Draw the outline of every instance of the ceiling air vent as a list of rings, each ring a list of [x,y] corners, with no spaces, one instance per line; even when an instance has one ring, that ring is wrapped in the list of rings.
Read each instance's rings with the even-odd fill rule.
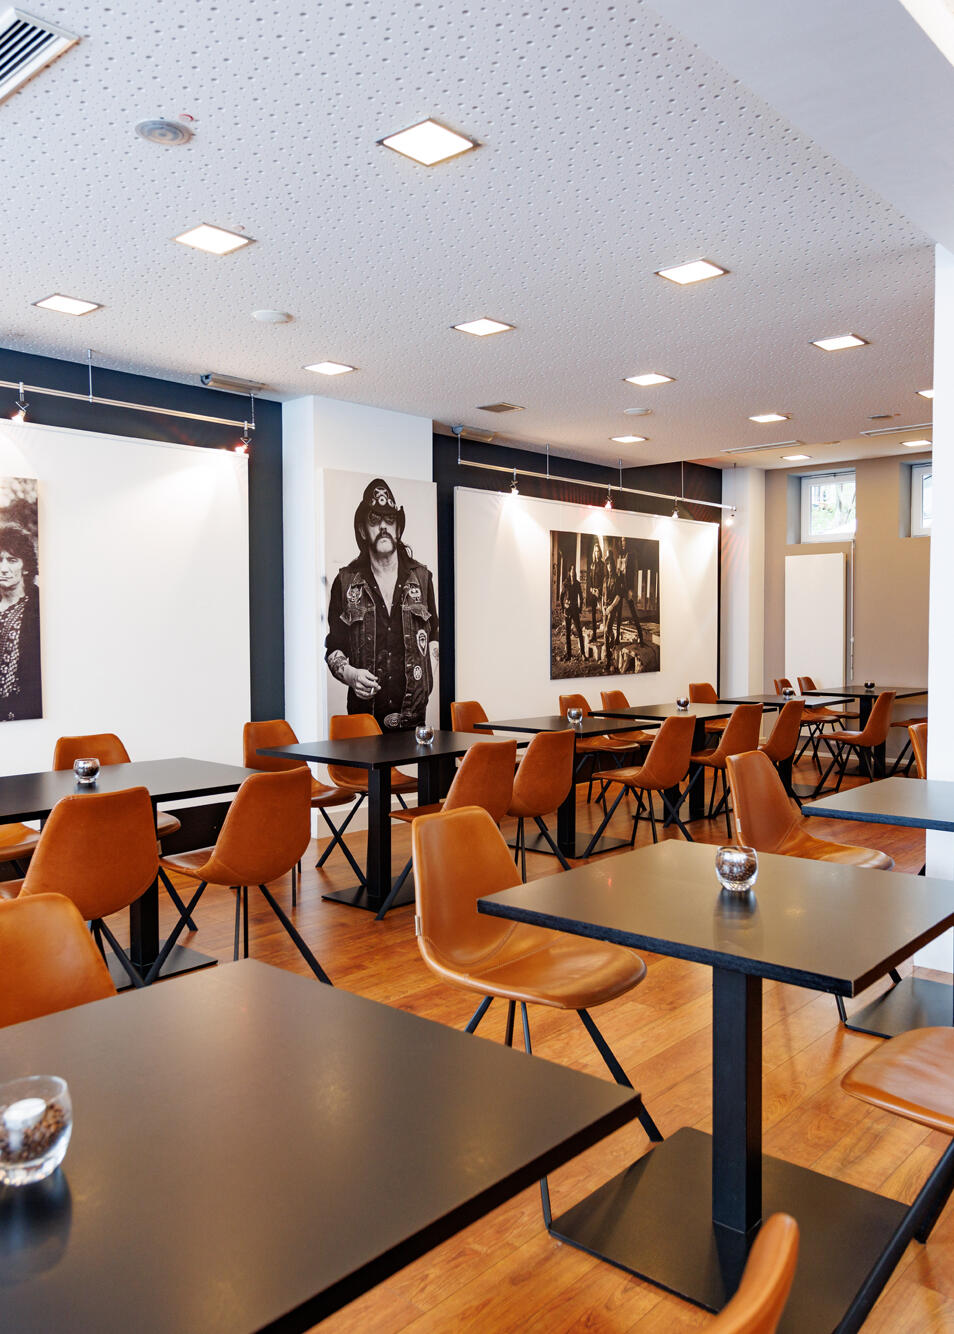
[[[8,97],[35,74],[80,40],[78,36],[18,9],[8,8],[0,12],[0,102]]]
[[[513,404],[506,402],[499,402],[490,404],[478,406],[478,410],[487,412],[500,413],[505,413],[524,410],[522,406]]]

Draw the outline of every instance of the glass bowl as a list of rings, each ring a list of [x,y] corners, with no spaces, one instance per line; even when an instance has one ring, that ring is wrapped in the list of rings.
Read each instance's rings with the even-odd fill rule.
[[[582,708],[578,707],[571,707],[567,709],[567,718],[572,726],[577,727],[581,724],[583,716]]]
[[[758,873],[758,856],[755,848],[733,845],[724,845],[717,849],[715,860],[716,875],[723,889],[731,893],[747,893],[755,883]]]
[[[783,688],[781,692],[782,697],[787,700],[795,698],[797,692],[793,687],[789,686]]]
[[[20,1078],[0,1085],[0,1184],[18,1186],[40,1181],[52,1174],[64,1159],[72,1133],[72,1107],[67,1083],[60,1077],[42,1075]]]
[[[420,724],[415,727],[415,738],[418,744],[425,745],[432,743],[434,738],[434,730],[429,724]]]
[[[875,686],[875,681],[866,681],[863,683],[866,690],[874,690]]]
[[[78,784],[89,785],[96,783],[100,769],[100,760],[95,757],[87,757],[74,760],[73,769]]]
[[[678,697],[675,702],[678,710],[683,711],[688,710],[690,701],[689,701],[688,697]]]

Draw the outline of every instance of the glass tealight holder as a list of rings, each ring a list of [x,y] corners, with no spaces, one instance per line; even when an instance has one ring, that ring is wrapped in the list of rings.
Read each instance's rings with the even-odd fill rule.
[[[874,690],[875,686],[875,681],[864,681],[864,688],[869,691]]]
[[[569,707],[567,710],[567,718],[571,725],[575,728],[579,727],[582,723],[583,713],[582,708],[578,707]]]
[[[415,727],[415,738],[418,744],[425,745],[432,744],[434,737],[434,730],[429,724],[420,724]]]
[[[794,688],[789,686],[783,688],[781,694],[784,699],[789,700],[796,697],[796,692]]]
[[[678,697],[675,702],[678,710],[683,711],[688,710],[690,701],[689,701],[688,697]]]
[[[77,783],[84,785],[93,785],[97,780],[100,769],[100,760],[95,757],[87,757],[74,760],[73,769]]]
[[[755,883],[758,873],[758,852],[752,847],[729,845],[722,845],[717,850],[715,860],[716,875],[723,889],[728,892],[736,894],[746,894]]]
[[[0,1084],[0,1184],[18,1186],[40,1181],[52,1174],[64,1159],[72,1132],[72,1109],[68,1086],[64,1080],[55,1076],[30,1076]]]

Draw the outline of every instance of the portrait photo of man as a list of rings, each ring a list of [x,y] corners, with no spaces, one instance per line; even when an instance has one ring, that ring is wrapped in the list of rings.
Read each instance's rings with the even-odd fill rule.
[[[366,485],[353,517],[353,534],[359,553],[334,576],[329,600],[325,658],[331,676],[347,688],[347,713],[372,713],[384,732],[408,730],[424,722],[437,675],[439,651],[439,624],[433,574],[404,541],[406,515],[388,481],[376,477]],[[329,711],[336,711],[329,690]],[[326,496],[327,512],[331,512],[332,499]]]

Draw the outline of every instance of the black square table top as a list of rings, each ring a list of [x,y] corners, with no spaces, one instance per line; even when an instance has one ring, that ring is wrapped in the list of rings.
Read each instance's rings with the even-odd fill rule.
[[[941,780],[923,780],[896,776],[865,784],[804,805],[803,812],[808,815],[954,832],[954,782]]]
[[[478,900],[482,912],[711,965],[851,997],[954,924],[954,902],[949,881],[760,853],[759,873],[752,898],[722,893],[715,876],[713,845],[668,841],[527,884]]]
[[[71,770],[0,776],[0,822],[45,818],[59,799],[68,795],[114,791],[137,786],[145,786],[154,800],[159,801],[234,792],[255,770],[185,757],[172,758],[103,766],[94,785],[78,785]]]
[[[494,721],[480,722],[474,725],[482,731],[507,731],[535,733],[566,730],[572,726],[566,718],[559,714]],[[601,713],[593,712],[580,720],[579,724],[572,728],[578,736],[587,737],[632,729],[632,716],[627,714],[628,723],[613,722],[613,717],[619,717],[623,715],[607,716]]]
[[[61,1170],[36,1187],[0,1190],[0,1297],[4,1334],[61,1330],[158,1334],[243,1334],[264,1330],[302,1331],[638,1114],[640,1096],[626,1089],[254,961],[243,961],[0,1031],[0,1081],[31,1072],[54,1072],[68,1080],[74,1111],[73,1139]]]
[[[867,689],[862,681],[821,689],[803,691],[806,696],[830,695],[842,698],[867,698],[872,700],[884,692],[893,692],[897,699],[910,698],[928,694],[927,686],[907,686],[875,684],[873,689]]]
[[[735,702],[703,703],[690,703],[687,709],[680,709],[676,701],[655,704],[632,706],[626,709],[594,711],[593,717],[627,719],[631,721],[650,720],[662,721],[671,716],[691,715],[703,720],[728,718],[735,708]]]
[[[721,696],[722,702],[735,705],[753,703],[760,704],[765,708],[782,709],[785,704],[794,700],[800,701],[808,707],[816,708],[832,704],[843,704],[846,697],[842,695],[832,695],[825,698],[817,698],[813,697],[810,701],[806,700],[804,694],[797,693],[790,700],[773,693],[765,693],[742,696]],[[819,692],[826,695],[828,692]]]
[[[435,730],[433,742],[426,744],[419,744],[412,730],[337,740],[319,740],[278,747],[263,747],[257,753],[296,758],[313,762],[338,764],[371,770],[399,764],[420,762],[440,758],[450,758],[464,754],[474,743],[488,739],[471,733]]]

